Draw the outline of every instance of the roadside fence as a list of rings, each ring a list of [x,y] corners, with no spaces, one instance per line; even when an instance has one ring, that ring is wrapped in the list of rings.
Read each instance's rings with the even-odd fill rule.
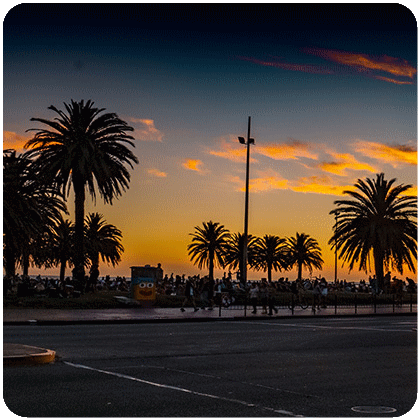
[[[368,310],[372,313],[383,312],[385,308],[388,313],[404,312],[417,313],[417,293],[389,294],[353,293],[334,292],[330,293],[326,296],[317,296],[310,292],[306,292],[299,296],[293,293],[281,293],[276,295],[275,301],[274,305],[276,309],[289,310],[292,316],[296,313],[296,310],[311,310],[314,316],[317,314],[317,309],[328,309],[336,315],[343,309],[348,314],[350,309],[355,314]],[[227,305],[223,305],[221,300],[217,305],[219,309],[219,317],[223,311],[228,310],[243,310],[244,316],[247,316],[253,309],[249,296],[245,293],[236,293],[234,303]],[[257,305],[258,310],[263,310],[263,302],[258,298]]]

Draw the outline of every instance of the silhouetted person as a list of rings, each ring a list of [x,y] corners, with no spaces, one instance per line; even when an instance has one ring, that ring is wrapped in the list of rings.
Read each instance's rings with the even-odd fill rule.
[[[194,308],[194,312],[199,310],[196,306],[194,295],[194,286],[190,278],[188,278],[186,282],[185,289],[185,298],[182,304],[181,311],[183,312],[185,311],[184,307],[190,300],[192,303]]]

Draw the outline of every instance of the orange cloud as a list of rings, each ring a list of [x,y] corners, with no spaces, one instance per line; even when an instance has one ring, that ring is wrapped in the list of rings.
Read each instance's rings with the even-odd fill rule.
[[[151,168],[147,170],[147,173],[152,176],[156,177],[161,178],[167,177],[167,173],[161,171],[155,168]]]
[[[356,151],[362,154],[389,164],[391,164],[394,168],[402,164],[417,165],[417,151],[414,147],[407,145],[395,145],[393,146],[384,144],[365,141],[358,141],[355,146]]]
[[[347,176],[347,170],[352,170],[367,171],[371,172],[376,173],[378,170],[369,164],[357,161],[353,155],[345,153],[337,153],[331,151],[327,152],[337,160],[330,162],[323,162],[317,166],[325,172],[332,173],[336,175],[343,176]]]
[[[333,74],[334,72],[326,67],[315,65],[309,64],[289,63],[281,61],[277,57],[273,57],[273,60],[268,61],[255,58],[251,57],[245,57],[239,56],[238,59],[251,62],[259,65],[280,68],[284,70],[305,72],[315,74]]]
[[[309,54],[315,55],[331,61],[349,66],[361,72],[372,71],[381,71],[400,77],[407,77],[412,79],[416,75],[417,71],[416,68],[409,64],[407,60],[388,56],[374,57],[364,54],[317,48],[307,48],[302,50]],[[391,79],[376,77],[382,80],[395,82],[395,79]]]
[[[298,180],[296,185],[291,188],[294,192],[311,193],[333,195],[342,196],[345,190],[350,190],[354,188],[353,186],[343,186],[335,185],[330,177],[326,176],[312,176],[310,177],[303,177]]]
[[[410,196],[412,196],[417,197],[418,195],[418,187],[416,186],[411,187],[413,188],[408,189],[405,193],[405,195]]]
[[[413,83],[414,82],[405,81],[401,81],[396,79],[388,78],[390,77],[375,76],[375,78],[381,80],[396,84],[401,85],[412,85]]]
[[[249,186],[249,190],[254,193],[270,191],[271,190],[283,190],[288,189],[288,180],[282,178],[279,174],[272,170],[269,170],[264,172],[259,172],[259,177],[250,179]],[[237,184],[239,191],[245,191],[245,179],[239,177],[239,176],[231,177],[231,181]]]
[[[3,150],[8,149],[13,149],[23,153],[24,149],[24,146],[26,143],[31,137],[28,137],[20,135],[14,132],[8,131],[4,131],[3,134]]]
[[[284,143],[275,143],[259,145],[255,147],[255,152],[262,155],[269,157],[276,160],[288,160],[292,159],[294,160],[300,157],[304,157],[312,159],[317,159],[318,155],[310,150],[312,149],[309,144],[296,140],[292,139],[291,141]]]
[[[199,173],[203,173],[205,172],[203,168],[202,169],[203,163],[201,160],[197,159],[186,159],[183,163],[182,165],[185,169],[195,171]]]
[[[290,141],[283,143],[276,143],[252,145],[250,161],[253,162],[258,162],[253,156],[258,155],[262,155],[275,160],[296,160],[302,157],[313,159],[317,159],[318,155],[314,152],[309,144],[292,138]],[[235,162],[241,162],[245,163],[246,159],[246,147],[238,143],[237,137],[231,136],[228,142],[225,138],[221,138],[219,150],[209,150],[209,154],[216,156],[225,158]]]
[[[329,176],[319,176],[301,177],[296,181],[292,181],[285,179],[279,174],[273,170],[269,170],[264,172],[260,172],[258,177],[250,179],[250,191],[254,193],[266,192],[276,190],[289,190],[301,193],[312,193],[342,196],[344,191],[354,189],[354,187],[346,185],[344,186],[336,185]],[[230,177],[230,181],[238,185],[237,191],[245,191],[245,180],[238,176]]]
[[[219,142],[219,150],[209,150],[208,153],[212,155],[224,158],[236,162],[246,162],[246,148],[238,142],[238,138],[232,135],[230,135],[228,139],[222,137]],[[250,161],[253,162],[258,162],[251,156]],[[255,146],[251,146],[252,148]]]
[[[130,121],[135,124],[140,124],[139,128],[134,127],[135,131],[134,132],[138,140],[147,141],[155,141],[162,142],[164,136],[162,132],[155,127],[154,120],[150,119],[131,118]]]

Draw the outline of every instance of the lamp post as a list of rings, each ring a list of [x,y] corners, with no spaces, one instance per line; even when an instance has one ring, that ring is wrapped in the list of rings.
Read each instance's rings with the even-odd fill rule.
[[[336,284],[337,282],[337,278],[338,262],[337,243],[337,227],[339,211],[338,210],[334,212],[335,220],[335,279],[334,283]]]
[[[240,143],[247,145],[246,170],[246,176],[245,199],[245,207],[244,230],[244,247],[243,251],[242,274],[242,278],[241,280],[245,286],[247,281],[247,277],[248,243],[248,219],[249,197],[249,168],[250,148],[250,144],[255,144],[254,139],[250,138],[251,117],[249,115],[248,122],[248,126],[247,137],[246,141],[243,137],[238,137]]]

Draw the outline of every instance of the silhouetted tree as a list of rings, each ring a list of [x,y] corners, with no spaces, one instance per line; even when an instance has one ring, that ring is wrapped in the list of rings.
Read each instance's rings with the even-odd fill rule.
[[[298,270],[298,279],[302,280],[302,267],[306,268],[311,274],[314,268],[321,270],[322,268],[323,260],[321,256],[321,250],[317,241],[308,235],[303,233],[302,234],[296,233],[296,236],[287,238],[286,243],[288,257],[287,258],[288,264],[290,268],[297,266]]]
[[[187,248],[191,261],[201,269],[205,267],[209,269],[209,278],[213,280],[214,278],[214,268],[218,266],[223,268],[225,264],[224,258],[226,247],[226,243],[229,237],[229,232],[225,229],[223,225],[210,221],[208,222],[203,222],[203,227],[197,226],[195,228],[195,232],[189,234],[193,236],[191,244],[189,244]]]
[[[76,102],[72,100],[70,104],[64,103],[66,112],[60,110],[53,106],[48,107],[59,116],[52,121],[41,118],[32,118],[31,121],[37,121],[49,127],[45,129],[35,128],[27,131],[36,131],[35,136],[24,146],[32,149],[29,153],[36,159],[36,163],[43,176],[44,182],[59,187],[64,195],[68,196],[71,185],[73,187],[75,199],[75,240],[76,244],[74,257],[75,273],[78,280],[83,282],[84,274],[84,217],[85,195],[86,189],[94,199],[97,189],[105,203],[112,203],[114,198],[122,194],[129,186],[130,175],[126,166],[133,168],[133,163],[138,163],[137,158],[125,144],[135,147],[132,141],[133,137],[126,133],[134,130],[114,113],[102,113],[105,109],[94,108],[92,100]]]
[[[69,220],[64,220],[62,217],[58,224],[53,229],[52,233],[49,238],[49,250],[51,261],[53,266],[60,266],[60,280],[63,281],[65,277],[65,272],[67,265],[71,266],[74,253],[74,224]]]
[[[268,281],[271,282],[272,278],[272,270],[277,271],[287,268],[285,240],[275,235],[265,235],[264,237],[257,240],[255,252],[256,255],[255,260],[255,265],[257,268],[267,272]]]
[[[231,269],[240,271],[240,278],[243,279],[243,263],[244,237],[244,233],[235,233],[230,235],[230,236],[227,240],[225,248],[224,255],[225,266],[227,266]],[[248,235],[247,248],[248,256],[247,260],[250,267],[254,267],[256,262],[256,250],[257,238],[252,235]]]
[[[404,265],[406,265],[410,271],[415,272],[415,260],[417,260],[417,197],[403,195],[412,185],[399,185],[392,187],[397,179],[385,180],[384,174],[380,173],[373,179],[358,180],[353,191],[344,191],[354,200],[338,200],[333,203],[338,206],[330,214],[338,213],[337,222],[334,234],[329,242],[333,249],[337,243],[340,258],[349,263],[349,270],[353,269],[355,264],[359,262],[359,270],[367,271],[371,255],[373,257],[376,276],[379,286],[383,287],[384,267],[390,266],[402,274]]]
[[[3,151],[3,226],[4,260],[6,276],[11,277],[15,275],[16,263],[19,258],[26,274],[31,252],[31,244],[35,241],[44,236],[50,227],[60,219],[60,212],[67,212],[64,201],[54,186],[43,183],[39,172],[28,154],[17,154],[15,150],[8,150]]]
[[[111,224],[107,224],[103,217],[103,215],[98,213],[91,213],[86,217],[85,228],[86,250],[87,257],[92,267],[99,270],[99,260],[101,256],[102,262],[110,263],[114,266],[118,264],[121,260],[121,256],[124,251],[124,248],[121,242],[122,238],[122,233],[118,228]]]

